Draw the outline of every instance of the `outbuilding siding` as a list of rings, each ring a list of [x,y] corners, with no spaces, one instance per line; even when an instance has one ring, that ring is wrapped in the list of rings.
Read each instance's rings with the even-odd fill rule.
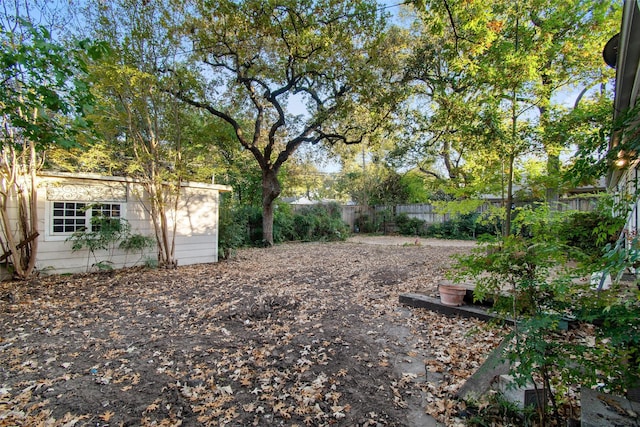
[[[149,211],[149,201],[142,186],[134,180],[125,178],[90,175],[76,175],[61,173],[48,173],[38,176],[38,248],[36,269],[43,274],[73,273],[93,270],[96,261],[87,250],[73,252],[71,242],[64,237],[51,232],[51,216],[53,201],[116,203],[125,207],[122,215],[130,224],[132,233],[140,234],[154,238],[154,230]],[[179,265],[214,262],[218,261],[218,214],[219,192],[232,191],[229,186],[197,183],[183,183],[177,211],[169,214],[171,225],[176,224],[176,256]],[[144,253],[127,253],[117,248],[112,252],[102,251],[96,253],[97,261],[108,261],[113,268],[119,268],[142,264],[149,259],[157,259],[157,248],[153,247]],[[17,224],[17,209],[12,207],[13,222]]]

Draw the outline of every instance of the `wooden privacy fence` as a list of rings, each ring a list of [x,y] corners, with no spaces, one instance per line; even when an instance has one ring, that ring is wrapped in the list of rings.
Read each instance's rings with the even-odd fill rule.
[[[349,226],[352,231],[358,231],[356,227],[366,221],[380,223],[384,232],[391,232],[395,231],[394,217],[403,213],[412,218],[420,219],[428,224],[434,224],[446,222],[452,218],[449,214],[443,214],[436,212],[436,208],[430,204],[410,204],[408,205],[382,206],[364,206],[342,205],[342,220]],[[592,211],[595,207],[598,200],[594,197],[582,197],[580,198],[574,198],[560,199],[559,209],[562,211],[572,210],[581,211]],[[477,212],[485,212],[489,203],[499,207],[501,202],[498,200],[489,200],[487,203],[479,208]],[[517,206],[524,206],[528,203],[518,203]]]

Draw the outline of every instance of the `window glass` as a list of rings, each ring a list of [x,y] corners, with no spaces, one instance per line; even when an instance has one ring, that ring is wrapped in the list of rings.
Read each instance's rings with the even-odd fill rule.
[[[102,204],[98,204],[92,205],[91,214],[92,218],[102,217],[107,218],[120,218],[120,204],[108,204],[104,203]],[[100,231],[100,224],[92,221],[91,226],[92,231]]]
[[[86,203],[66,202],[54,202],[52,216],[53,222],[52,229],[54,233],[72,233],[76,231],[83,230],[86,226]]]
[[[90,204],[83,202],[53,202],[51,205],[51,229],[53,233],[60,234],[69,234],[87,229],[91,229],[91,218],[96,217],[121,218],[121,204],[102,203],[94,204]],[[94,224],[93,231],[98,231],[100,225]]]

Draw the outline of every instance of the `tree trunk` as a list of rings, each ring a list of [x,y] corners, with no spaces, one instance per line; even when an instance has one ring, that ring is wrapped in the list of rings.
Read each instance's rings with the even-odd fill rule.
[[[262,218],[263,232],[263,241],[265,245],[272,246],[274,243],[273,233],[274,213],[273,201],[281,194],[281,189],[276,170],[270,169],[268,170],[263,170],[262,179],[262,202],[263,214]]]
[[[13,266],[13,277],[19,279],[28,279],[34,274],[38,247],[37,236],[37,227],[38,223],[37,208],[36,156],[35,145],[29,142],[22,153],[17,156],[12,147],[3,159],[2,182],[2,197],[0,205],[0,213],[2,225],[2,231],[6,241],[1,246],[8,252],[10,261]],[[18,208],[17,228],[13,228],[9,215],[9,208],[6,203],[13,198]]]
[[[451,159],[451,145],[447,138],[444,138],[443,143],[443,147],[441,153],[446,169],[450,179],[456,181],[458,177],[457,171],[454,168],[453,163]]]
[[[156,241],[158,266],[166,268],[177,268],[178,261],[175,257],[175,242],[176,224],[173,220],[173,226],[170,228],[168,217],[168,211],[170,205],[174,213],[177,209],[177,205],[179,194],[174,194],[169,190],[164,190],[162,181],[160,183],[153,181],[158,177],[151,177],[148,182],[142,183],[149,196],[149,212],[152,219]]]
[[[559,155],[553,154],[547,149],[547,172],[549,179],[549,183],[546,192],[546,199],[550,210],[555,211],[559,210],[559,193],[558,178],[560,174],[560,160]]]
[[[512,92],[511,107],[511,146],[509,151],[508,162],[507,189],[507,197],[505,209],[505,220],[503,230],[503,236],[506,237],[511,234],[512,212],[512,207],[514,200],[513,195],[514,166],[516,154],[518,151],[518,142],[517,122],[518,118],[517,105],[517,92],[515,87]]]
[[[512,205],[513,205],[513,179],[514,175],[513,170],[515,158],[514,154],[510,152],[509,157],[508,171],[507,184],[507,194],[505,210],[505,220],[503,228],[503,236],[507,238],[511,233]]]
[[[540,123],[542,128],[543,144],[547,157],[547,176],[546,201],[551,211],[556,211],[559,207],[559,187],[560,163],[558,141],[553,141],[547,133],[550,119],[549,115],[550,111],[552,84],[553,82],[549,76],[543,73],[542,80],[542,92],[540,96],[539,107]]]
[[[30,236],[38,233],[37,189],[37,176],[36,172],[37,168],[35,143],[31,142],[29,147],[30,151],[29,168],[29,218],[28,229],[23,237],[25,242],[27,242],[27,251],[28,261],[26,269],[27,277],[30,277],[33,273],[35,269],[37,258],[38,242],[37,238],[30,240]]]

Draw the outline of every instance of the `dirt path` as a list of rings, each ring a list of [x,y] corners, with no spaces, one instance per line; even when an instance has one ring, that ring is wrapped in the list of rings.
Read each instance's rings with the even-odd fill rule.
[[[436,424],[424,412],[435,415],[447,425],[454,425],[457,403],[448,398],[497,342],[494,331],[481,330],[477,322],[448,318],[398,305],[398,293],[433,290],[450,262],[450,255],[470,250],[445,243],[413,245],[382,244],[376,243],[287,244],[268,249],[243,249],[232,260],[215,264],[182,267],[174,271],[133,269],[93,275],[44,277],[31,283],[2,285],[0,310],[0,425],[33,425],[47,421],[53,425],[115,426],[120,425],[260,425],[426,426]]]
[[[369,244],[393,246],[416,246],[439,247],[462,248],[471,248],[476,246],[476,242],[469,240],[450,240],[429,238],[398,236],[378,236],[356,235],[348,239],[348,242],[353,243]]]

